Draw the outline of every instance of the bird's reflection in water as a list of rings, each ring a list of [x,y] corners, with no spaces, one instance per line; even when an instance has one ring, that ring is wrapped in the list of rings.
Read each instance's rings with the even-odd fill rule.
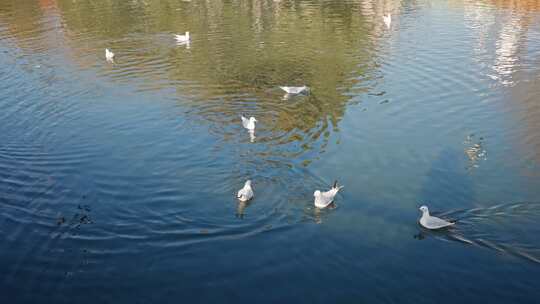
[[[253,130],[249,130],[248,132],[250,136],[250,142],[254,143],[252,142],[254,142],[256,137],[255,136],[255,131]]]
[[[181,42],[177,42],[176,45],[180,47],[184,47],[189,50],[190,48],[190,42],[189,40],[187,41]]]
[[[425,239],[426,235],[421,231],[420,230],[417,234],[413,235],[413,238],[416,239],[421,240]]]
[[[300,98],[303,97],[307,97],[311,95],[309,92],[310,91],[306,91],[298,94],[285,93],[282,97],[282,100],[285,101],[292,99],[296,97]]]
[[[335,202],[331,202],[326,208],[322,209],[314,207],[310,207],[313,209],[313,218],[316,224],[322,224],[322,219],[324,215],[328,214],[328,211],[338,208]]]
[[[423,240],[429,237],[433,237],[440,240],[449,241],[454,241],[466,244],[473,244],[473,242],[464,237],[465,236],[460,235],[456,229],[450,227],[437,230],[431,230],[420,227],[418,233],[413,236],[416,240]]]
[[[236,217],[240,219],[243,219],[245,215],[245,210],[251,203],[251,201],[241,202],[243,201],[238,201],[238,203],[236,211]]]

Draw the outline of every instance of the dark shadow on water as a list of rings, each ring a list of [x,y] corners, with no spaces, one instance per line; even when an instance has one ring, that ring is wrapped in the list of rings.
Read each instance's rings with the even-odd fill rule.
[[[309,222],[314,222],[317,224],[322,224],[324,219],[332,214],[335,210],[336,209],[338,209],[338,204],[335,202],[333,202],[325,208],[324,209],[320,209],[314,206],[312,201],[311,203],[310,201],[310,205],[305,208],[304,213],[304,221]]]

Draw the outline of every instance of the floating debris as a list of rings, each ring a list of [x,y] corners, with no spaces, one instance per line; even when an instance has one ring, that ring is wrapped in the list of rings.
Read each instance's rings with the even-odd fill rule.
[[[91,209],[89,205],[78,205],[78,209],[81,210],[85,210],[83,211],[90,212],[91,210]]]
[[[368,93],[368,95],[373,96],[383,96],[386,92],[387,91],[382,91],[378,93]]]
[[[89,205],[78,205],[77,208],[79,211],[74,214],[68,224],[70,228],[80,229],[81,225],[94,223],[90,216],[89,211],[90,213],[91,209]],[[59,216],[56,220],[56,222],[57,226],[61,226],[67,222],[66,217],[64,216]]]
[[[475,134],[468,134],[464,142],[467,147],[463,150],[469,160],[469,165],[467,166],[467,170],[471,170],[471,169],[479,167],[479,162],[483,160],[487,160],[487,151],[483,147],[483,143],[484,137],[479,137],[477,141],[475,138]]]
[[[62,216],[58,218],[57,221],[57,225],[59,226],[65,223],[66,219],[65,221],[65,217]]]

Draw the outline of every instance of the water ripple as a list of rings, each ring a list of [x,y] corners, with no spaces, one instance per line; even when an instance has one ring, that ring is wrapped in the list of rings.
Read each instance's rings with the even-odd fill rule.
[[[502,254],[519,257],[534,263],[540,263],[540,244],[533,238],[523,238],[527,235],[533,235],[533,232],[524,234],[519,232],[526,227],[535,230],[527,223],[535,223],[540,217],[540,203],[528,202],[519,202],[521,203],[499,204],[491,207],[456,210],[443,213],[436,215],[445,218],[457,220],[458,224],[453,228],[446,232],[434,232],[423,230],[417,237],[431,236],[443,240],[451,240],[468,244],[487,248]]]

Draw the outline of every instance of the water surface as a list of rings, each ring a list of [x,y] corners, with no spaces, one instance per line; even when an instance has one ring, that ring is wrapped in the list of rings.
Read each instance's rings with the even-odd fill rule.
[[[207,1],[3,0],[0,6],[0,231],[0,298],[2,303],[178,303],[448,303],[481,301],[495,303],[537,303],[540,293],[540,5],[535,1]],[[427,204],[434,213],[459,222],[453,230],[435,233],[421,230],[417,223],[421,204]],[[316,211],[312,206],[314,190],[327,188],[336,179],[345,186],[333,210]],[[246,179],[252,179],[256,197],[249,204],[239,204],[234,197]],[[258,118],[254,143],[239,122],[241,113]],[[278,85],[305,85],[311,88],[309,95],[285,97]],[[191,31],[190,45],[176,45],[173,34]],[[115,51],[114,64],[105,61],[104,48]],[[391,12],[392,24],[388,29],[381,18]]]

